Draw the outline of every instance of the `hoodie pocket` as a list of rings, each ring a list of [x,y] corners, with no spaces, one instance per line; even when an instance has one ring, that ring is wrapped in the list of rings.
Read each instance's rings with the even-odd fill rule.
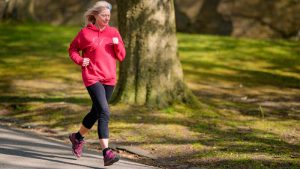
[[[82,71],[84,78],[89,79],[94,79],[96,75],[95,76],[95,71],[92,63],[90,61],[90,64],[86,66],[82,66]]]

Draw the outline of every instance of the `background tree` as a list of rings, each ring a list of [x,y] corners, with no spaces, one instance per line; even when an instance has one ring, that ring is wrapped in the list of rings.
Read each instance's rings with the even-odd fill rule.
[[[35,10],[34,6],[36,1],[32,0],[11,0],[7,1],[1,1],[0,4],[0,20],[4,18],[9,18],[15,20],[20,20],[23,18],[29,18],[33,20],[36,18]]]
[[[120,67],[119,80],[113,99],[115,101],[132,104],[145,105],[152,107],[164,107],[176,101],[187,101],[187,92],[183,80],[183,74],[181,64],[177,54],[177,43],[175,21],[175,13],[173,0],[155,0],[151,1],[147,0],[127,0],[129,1],[117,0],[118,10],[118,19],[120,31],[125,42],[127,55],[126,58]]]

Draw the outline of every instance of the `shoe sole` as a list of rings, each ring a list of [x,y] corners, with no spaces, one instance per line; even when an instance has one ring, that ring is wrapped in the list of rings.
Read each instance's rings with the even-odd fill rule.
[[[113,164],[114,164],[114,163],[119,161],[119,157],[117,157],[109,161],[105,164],[103,165],[105,166],[109,166]]]

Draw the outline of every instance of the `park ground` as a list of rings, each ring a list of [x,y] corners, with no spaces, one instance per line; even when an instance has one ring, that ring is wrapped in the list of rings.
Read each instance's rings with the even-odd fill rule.
[[[300,168],[300,41],[284,40],[258,40],[215,36],[178,33],[179,48],[179,56],[183,67],[185,83],[196,96],[200,103],[199,107],[178,103],[162,110],[152,110],[144,107],[119,104],[111,105],[111,120],[110,124],[111,142],[116,145],[131,146],[146,150],[158,158],[154,160],[120,151],[124,156],[133,160],[166,168],[185,168],[196,167],[210,169],[255,169],[276,168],[293,169]],[[69,43],[79,30],[79,27],[55,26],[43,24],[0,24],[0,118],[2,124],[25,128],[67,141],[67,133],[76,131],[80,125],[81,120],[90,108],[91,102],[81,80],[80,68],[69,59],[67,51]],[[89,148],[98,148],[96,126],[86,138]]]

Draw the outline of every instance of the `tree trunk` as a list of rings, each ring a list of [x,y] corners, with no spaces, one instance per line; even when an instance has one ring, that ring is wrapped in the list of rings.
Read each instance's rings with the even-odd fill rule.
[[[127,54],[125,60],[121,63],[120,68],[118,84],[114,93],[113,102],[119,102],[138,105],[147,105],[148,107],[159,108],[165,107],[171,104],[175,101],[181,101],[186,100],[186,93],[185,86],[183,82],[183,74],[181,64],[177,54],[177,43],[175,21],[175,13],[173,0],[117,0],[118,10],[118,20],[120,32],[124,40]]]

